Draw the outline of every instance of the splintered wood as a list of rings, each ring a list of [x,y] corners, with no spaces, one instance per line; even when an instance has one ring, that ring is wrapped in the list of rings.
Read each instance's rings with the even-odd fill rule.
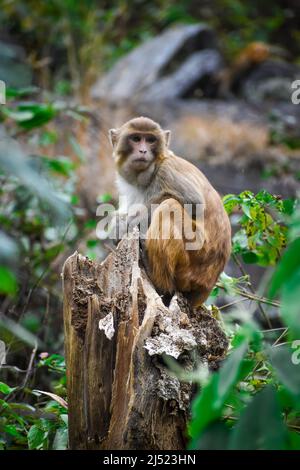
[[[180,364],[181,371],[192,371],[202,363],[214,369],[225,354],[228,346],[226,337],[218,321],[207,311],[201,308],[192,310],[180,294],[174,296],[168,309],[164,304],[146,275],[140,261],[138,233],[136,232],[128,238],[122,240],[115,252],[110,254],[101,264],[91,261],[77,253],[68,258],[63,269],[65,349],[66,358],[69,419],[69,445],[71,449],[115,449],[180,450],[185,448],[187,439],[187,424],[194,387],[192,383],[179,380],[180,375],[170,372],[170,359]]]

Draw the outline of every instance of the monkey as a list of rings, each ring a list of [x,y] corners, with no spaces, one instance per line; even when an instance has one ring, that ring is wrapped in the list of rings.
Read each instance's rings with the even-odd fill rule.
[[[240,86],[245,79],[256,67],[270,59],[283,58],[288,58],[288,53],[283,48],[258,41],[250,43],[240,51],[236,58],[233,61],[230,67],[221,71],[216,78],[219,87],[218,94],[220,97],[227,98],[225,97],[232,98],[232,93],[236,93],[239,92]]]
[[[117,226],[116,217],[124,221],[132,206],[137,205],[143,208],[136,216],[129,216],[125,224],[125,231],[138,224],[144,237],[142,246],[146,256],[148,275],[160,295],[172,295],[177,291],[182,292],[193,307],[201,305],[208,297],[229,258],[231,250],[231,225],[220,196],[202,172],[191,163],[184,159],[175,155],[169,148],[171,134],[169,130],[163,130],[159,124],[147,117],[138,117],[128,121],[119,128],[109,130],[109,137],[113,148],[116,170],[116,179],[119,195],[123,200],[117,212],[113,227]],[[120,239],[124,233],[124,224],[120,224]]]

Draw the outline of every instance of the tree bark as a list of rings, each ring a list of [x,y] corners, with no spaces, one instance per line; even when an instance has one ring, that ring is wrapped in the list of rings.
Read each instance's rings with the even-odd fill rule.
[[[202,362],[212,368],[216,368],[218,361],[224,357],[228,345],[226,337],[218,321],[210,312],[203,308],[192,310],[180,294],[174,296],[168,308],[163,303],[140,264],[138,232],[134,233],[121,241],[117,249],[100,264],[89,260],[76,252],[66,260],[63,270],[65,346],[66,359],[69,418],[69,445],[71,449],[115,449],[180,450],[185,448],[187,437],[187,425],[193,388],[192,382],[179,380],[178,375],[170,372],[170,359],[180,364],[181,371],[191,371]]]

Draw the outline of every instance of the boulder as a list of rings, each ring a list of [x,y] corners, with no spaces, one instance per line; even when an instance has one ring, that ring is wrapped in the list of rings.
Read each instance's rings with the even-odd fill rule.
[[[146,97],[148,91],[153,94],[160,93],[160,85],[165,91],[167,88],[169,96],[178,96],[188,89],[190,85],[202,75],[211,73],[219,69],[221,62],[221,58],[217,51],[217,41],[214,31],[204,24],[197,24],[193,25],[183,25],[170,28],[161,34],[145,42],[119,61],[105,76],[100,78],[92,88],[92,98],[103,100],[120,105],[129,100],[138,100],[140,96]]]

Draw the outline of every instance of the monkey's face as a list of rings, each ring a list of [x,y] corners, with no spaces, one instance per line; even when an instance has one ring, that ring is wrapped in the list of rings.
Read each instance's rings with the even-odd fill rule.
[[[157,136],[153,134],[149,133],[132,133],[127,136],[127,148],[128,146],[127,160],[126,164],[133,170],[142,171],[148,168],[155,159],[157,155],[157,151],[159,146],[159,141]]]
[[[126,123],[120,129],[110,129],[109,136],[114,150],[113,154],[116,162],[118,172],[129,180],[134,180],[136,176],[140,176],[151,175],[155,168],[158,161],[163,157],[169,142],[170,136],[170,131],[163,131],[158,124],[148,118],[141,117],[135,118]]]
[[[155,133],[147,132],[140,132],[136,131],[126,133],[120,136],[115,148],[115,152],[116,162],[120,173],[126,176],[137,174],[146,171],[151,168],[154,168],[155,161],[162,151],[162,146],[161,137]]]

